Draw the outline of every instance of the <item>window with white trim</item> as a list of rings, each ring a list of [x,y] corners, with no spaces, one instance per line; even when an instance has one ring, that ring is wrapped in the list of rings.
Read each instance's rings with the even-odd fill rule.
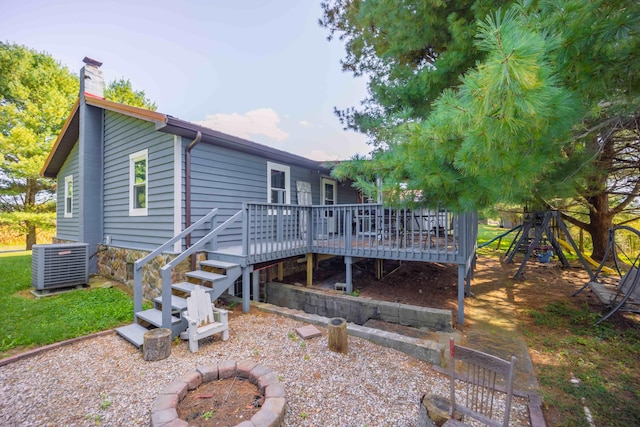
[[[73,175],[69,175],[64,178],[65,185],[64,186],[64,218],[71,218],[73,209]]]
[[[130,169],[129,178],[129,216],[146,216],[148,212],[148,150],[146,149],[141,151],[134,153],[129,156],[129,165]]]
[[[290,168],[291,167],[271,162],[267,162],[267,199],[268,203],[281,204],[291,204],[290,178]]]

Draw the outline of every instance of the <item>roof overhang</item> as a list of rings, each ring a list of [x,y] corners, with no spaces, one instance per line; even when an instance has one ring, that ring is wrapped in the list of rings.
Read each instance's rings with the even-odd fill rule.
[[[201,141],[237,151],[255,155],[260,157],[279,162],[318,170],[324,173],[330,172],[323,164],[324,162],[316,161],[284,151],[227,134],[196,124],[179,119],[171,116],[167,116],[166,124],[157,130],[185,137],[194,140],[198,132],[202,134]]]
[[[323,173],[329,173],[329,169],[321,162],[310,159],[230,135],[167,115],[153,111],[126,105],[85,94],[84,98],[87,105],[118,113],[146,121],[154,123],[157,130],[191,139],[195,139],[198,132],[202,135],[201,140],[203,142],[254,155],[278,162],[294,165],[317,170]],[[55,178],[78,140],[80,132],[79,127],[80,122],[79,113],[80,99],[78,99],[72,108],[70,113],[41,171],[42,177]]]
[[[51,178],[55,178],[57,174],[79,137],[79,98],[74,104],[69,115],[48,156],[40,173],[44,177]]]
[[[78,140],[80,131],[79,130],[80,119],[79,116],[80,97],[74,104],[68,117],[50,152],[40,173],[44,177],[51,178],[55,178]],[[123,114],[132,117],[155,123],[156,127],[163,126],[166,120],[166,115],[153,111],[126,105],[96,97],[86,92],[84,96],[86,104],[95,107]]]

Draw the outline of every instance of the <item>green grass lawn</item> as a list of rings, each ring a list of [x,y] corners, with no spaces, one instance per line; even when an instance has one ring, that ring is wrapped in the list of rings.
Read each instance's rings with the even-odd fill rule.
[[[584,415],[583,406],[589,407],[597,426],[640,426],[640,395],[638,363],[637,356],[640,352],[640,331],[635,323],[610,320],[594,327],[594,323],[603,314],[593,312],[586,306],[578,306],[570,301],[550,303],[541,310],[527,310],[522,314],[532,320],[518,326],[526,338],[529,349],[542,355],[543,362],[536,365],[537,376],[540,383],[547,414],[556,421],[550,424],[562,427],[589,427]],[[579,386],[570,382],[572,378],[579,380]]]
[[[0,359],[16,351],[49,344],[99,331],[110,329],[132,320],[133,303],[130,297],[123,291],[115,288],[94,288],[82,290],[75,290],[57,295],[36,299],[28,292],[32,289],[31,280],[31,252],[22,252],[0,253],[0,306],[3,310],[0,332]]]
[[[504,254],[515,237],[517,233],[517,230],[508,234],[501,239],[499,239],[482,248],[477,249],[479,254],[491,256],[500,256]],[[503,234],[507,233],[510,229],[497,227],[484,224],[479,224],[478,229],[478,235],[477,242],[479,246]]]
[[[504,255],[516,236],[519,230],[508,233],[510,229],[487,225],[483,224],[479,224],[477,242],[479,246],[490,241],[499,236],[505,234],[501,239],[499,238],[486,246],[478,249],[477,253],[482,255],[491,256],[500,256]],[[570,261],[578,260],[579,259],[576,252],[563,249],[563,252],[566,258]]]
[[[541,360],[549,360],[536,365],[537,376],[541,386],[546,416],[551,425],[560,427],[589,426],[584,414],[583,406],[588,405],[597,425],[620,426],[640,425],[640,411],[637,404],[640,399],[639,374],[637,356],[640,352],[640,331],[635,323],[611,320],[597,326],[593,325],[603,314],[589,309],[587,305],[579,306],[567,296],[567,302],[554,302],[539,310],[525,309],[521,315],[525,320],[520,322],[518,329],[525,337],[530,351],[544,356]],[[499,250],[497,240],[485,247],[478,249],[478,253],[487,256],[503,256],[516,235],[517,231],[503,237]],[[479,224],[478,246],[508,231],[508,229]],[[578,259],[576,253],[565,250],[564,254],[571,262]],[[573,377],[579,381],[579,386],[570,383]],[[521,255],[516,262],[516,266],[523,260]]]

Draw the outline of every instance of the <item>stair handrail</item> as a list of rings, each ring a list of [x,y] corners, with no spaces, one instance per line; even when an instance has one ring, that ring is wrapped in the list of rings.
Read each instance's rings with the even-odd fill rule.
[[[241,218],[244,211],[240,210],[228,219],[207,234],[161,268],[161,278],[162,288],[161,292],[162,302],[162,328],[171,328],[171,290],[172,280],[171,273],[175,266],[184,261],[187,257],[200,250],[221,232]]]
[[[135,261],[133,275],[134,273],[134,312],[138,312],[142,310],[142,301],[143,297],[142,286],[142,268],[153,259],[164,252],[175,243],[202,226],[206,222],[218,214],[218,208],[214,208],[208,213],[193,224],[167,241],[159,247],[144,257]]]

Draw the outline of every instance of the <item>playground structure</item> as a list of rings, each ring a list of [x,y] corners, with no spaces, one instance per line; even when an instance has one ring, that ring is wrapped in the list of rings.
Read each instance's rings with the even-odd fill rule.
[[[609,230],[607,249],[604,258],[589,281],[581,288],[571,295],[575,296],[588,287],[609,310],[601,319],[597,321],[596,325],[606,320],[618,311],[640,313],[640,276],[638,272],[640,268],[640,252],[633,258],[625,254],[625,258],[632,263],[626,274],[621,271],[619,264],[619,255],[620,249],[616,239],[616,232],[625,231],[640,239],[640,231],[624,225],[614,227]],[[604,264],[611,254],[616,269],[607,269],[617,274],[617,278],[612,274],[606,272]],[[607,277],[602,277],[602,273],[607,273]]]
[[[623,251],[616,238],[616,233],[621,234],[625,232],[640,241],[640,231],[625,225],[615,226],[609,230],[607,248],[602,261],[598,262],[583,254],[579,249],[557,211],[535,211],[525,213],[523,224],[512,228],[478,247],[484,247],[516,231],[515,236],[505,255],[507,263],[513,263],[516,253],[524,253],[524,258],[514,277],[519,278],[531,256],[535,255],[541,262],[548,262],[552,254],[556,254],[564,267],[570,267],[562,248],[574,252],[578,257],[589,276],[587,283],[571,295],[575,296],[587,288],[604,304],[608,311],[596,324],[603,322],[618,311],[640,313],[640,252],[631,257]],[[626,260],[630,265],[621,270],[620,260]],[[605,265],[611,258],[614,263],[614,269]],[[566,240],[559,239],[562,232]]]
[[[570,247],[574,250],[591,279],[594,275],[589,263],[579,249],[568,230],[561,217],[559,211],[535,211],[526,213],[522,227],[514,239],[506,254],[506,263],[512,263],[516,252],[525,252],[524,259],[514,277],[519,278],[522,273],[527,262],[533,254],[539,255],[543,252],[547,252],[552,249],[559,259],[564,267],[570,267],[569,263],[563,251],[556,233],[554,233],[554,229],[562,232],[566,238]]]
[[[525,213],[523,224],[515,227],[478,247],[486,246],[496,240],[505,237],[513,232],[517,232],[505,255],[507,263],[513,263],[516,253],[524,253],[524,258],[514,277],[516,279],[520,277],[529,259],[534,255],[542,261],[548,261],[553,251],[558,257],[564,267],[570,266],[562,248],[574,251],[592,280],[594,276],[591,266],[597,267],[599,263],[581,253],[563,221],[558,211],[534,211]],[[559,231],[564,234],[566,241],[559,238]],[[601,270],[607,268],[603,266]]]

